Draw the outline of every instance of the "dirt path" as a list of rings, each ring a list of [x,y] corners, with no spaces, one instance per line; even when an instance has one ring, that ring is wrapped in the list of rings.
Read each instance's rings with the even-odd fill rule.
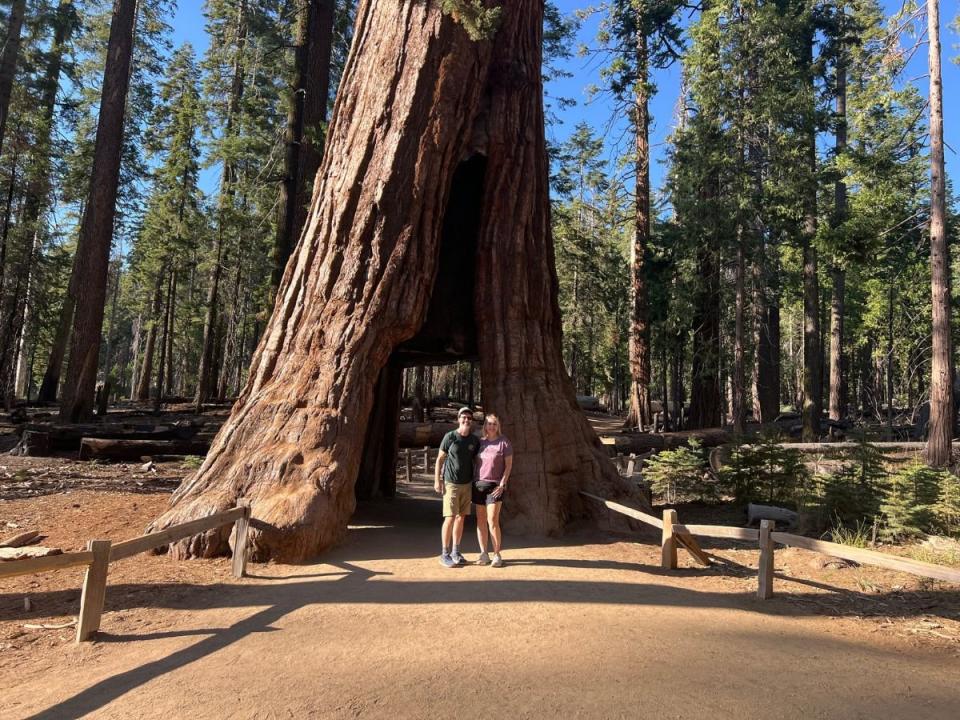
[[[762,604],[754,599],[755,580],[749,569],[685,570],[665,576],[656,567],[659,547],[597,536],[537,547],[509,547],[505,569],[472,566],[448,571],[435,561],[438,503],[413,497],[365,509],[347,544],[317,564],[305,566],[250,565],[251,578],[233,582],[223,561],[175,564],[159,557],[119,571],[110,586],[101,642],[76,647],[69,642],[70,631],[49,631],[54,641],[30,649],[10,638],[0,657],[0,718],[211,718],[483,717],[831,718],[955,718],[960,701],[960,644],[948,638],[959,626],[947,617],[941,639],[911,633],[912,626],[929,620],[932,606],[957,611],[957,593],[932,587],[924,604],[899,602],[904,593],[888,592],[869,600],[778,579],[778,597]],[[0,621],[21,598],[24,589],[0,584]],[[779,552],[779,571],[798,570],[810,557]],[[39,603],[75,602],[75,593],[53,590],[36,595]],[[173,585],[152,585],[145,577],[165,568]],[[756,552],[726,553],[747,562]],[[875,611],[862,620],[864,602]]]

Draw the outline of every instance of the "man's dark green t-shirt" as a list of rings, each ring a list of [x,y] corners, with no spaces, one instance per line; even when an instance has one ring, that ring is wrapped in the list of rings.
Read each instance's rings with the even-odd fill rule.
[[[448,455],[445,460],[443,476],[445,482],[456,484],[468,484],[473,481],[474,471],[474,461],[480,449],[480,440],[472,433],[462,437],[457,430],[452,430],[445,435],[441,443],[440,449]]]

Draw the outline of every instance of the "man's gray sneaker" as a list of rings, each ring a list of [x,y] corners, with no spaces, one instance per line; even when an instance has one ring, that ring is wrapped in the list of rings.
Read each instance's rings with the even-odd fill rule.
[[[466,560],[459,551],[453,551],[450,556],[453,563],[458,566],[466,564]]]
[[[492,567],[498,568],[503,567],[504,563],[499,553],[494,553],[493,558],[491,563]]]
[[[449,553],[442,553],[440,557],[440,564],[445,567],[452,568],[456,567],[456,564]]]
[[[476,561],[476,565],[490,565],[490,558],[487,552],[485,551],[481,553]]]

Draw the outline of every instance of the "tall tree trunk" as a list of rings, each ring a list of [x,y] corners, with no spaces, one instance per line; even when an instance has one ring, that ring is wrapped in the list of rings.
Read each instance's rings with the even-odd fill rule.
[[[642,427],[651,423],[650,392],[651,370],[648,295],[646,279],[645,256],[650,237],[649,123],[648,100],[648,76],[647,39],[645,34],[639,33],[636,39],[636,70],[637,76],[634,100],[635,168],[636,177],[634,238],[631,247],[631,307],[629,340],[630,396],[629,412],[625,425],[629,427]]]
[[[413,420],[416,422],[424,422],[424,413],[426,405],[425,391],[424,389],[425,369],[424,365],[420,364],[415,367],[414,374],[414,386],[412,408]]]
[[[885,364],[887,413],[886,414],[888,440],[893,440],[894,394],[894,291],[892,281],[888,287],[887,332],[886,360]]]
[[[249,497],[257,524],[248,541],[254,558],[307,559],[342,539],[355,504],[354,489],[365,448],[378,378],[402,342],[426,344],[428,310],[441,308],[477,318],[476,336],[486,407],[500,413],[515,450],[511,494],[503,509],[505,525],[515,532],[557,533],[578,517],[604,518],[604,507],[580,499],[579,489],[644,502],[619,478],[579,408],[561,357],[561,331],[549,214],[548,169],[543,127],[541,63],[542,1],[516,0],[504,4],[496,38],[474,42],[434,1],[363,2],[359,5],[355,40],[338,97],[307,232],[291,260],[244,389],[199,472],[176,491],[172,508],[152,525],[157,528],[231,506],[240,497]],[[474,272],[449,288],[433,284],[440,258],[470,250],[471,238],[476,244]],[[210,556],[228,549],[229,530],[218,529],[175,544],[174,556]],[[464,227],[460,211],[444,219],[455,196],[473,220]],[[464,289],[473,283],[473,305]]]
[[[803,383],[802,432],[803,440],[809,442],[817,440],[820,431],[822,382],[821,373],[820,307],[817,251],[814,244],[817,228],[817,177],[816,122],[814,101],[813,40],[813,30],[810,29],[807,38],[806,70],[811,77],[810,98],[811,105],[807,111],[806,128],[807,175],[803,200],[805,217],[801,231],[803,290]]]
[[[329,83],[335,9],[333,0],[295,0],[298,14],[295,67],[295,78],[292,86],[286,133],[286,166],[278,204],[279,214],[275,239],[272,285],[273,295],[279,285],[292,249],[301,236],[308,212],[309,190],[318,170],[322,153],[322,127],[326,120],[329,95]]]
[[[929,63],[930,152],[931,160],[930,251],[932,306],[932,358],[930,396],[931,412],[926,453],[927,462],[934,467],[945,467],[951,460],[953,428],[952,367],[952,344],[950,320],[950,295],[949,250],[946,234],[945,172],[944,164],[941,53],[939,30],[939,0],[927,0]]]
[[[164,268],[157,273],[146,341],[135,394],[135,399],[142,402],[149,400],[154,358],[158,336],[162,303],[162,291]]]
[[[224,162],[221,175],[217,231],[215,235],[213,253],[214,261],[211,271],[205,308],[204,327],[194,402],[195,412],[200,413],[203,405],[210,397],[217,384],[214,377],[216,366],[213,361],[219,294],[219,286],[223,267],[225,238],[228,209],[232,204],[235,192],[235,170],[230,162]],[[232,136],[237,115],[243,95],[245,79],[245,64],[244,55],[248,29],[247,0],[240,0],[237,9],[237,44],[233,68],[231,92],[224,132],[225,137]]]
[[[773,422],[779,414],[780,408],[780,328],[778,274],[775,268],[771,268],[765,273],[763,267],[763,257],[767,249],[776,246],[760,244],[760,258],[755,262],[753,271],[754,293],[754,331],[756,350],[754,369],[754,410],[757,421],[766,424]]]
[[[90,186],[73,266],[75,302],[68,369],[60,411],[61,421],[78,422],[90,419],[93,413],[94,394],[102,329],[109,257],[113,235],[122,146],[126,98],[128,88],[137,0],[115,0],[104,75]]]
[[[48,55],[48,63],[44,74],[41,104],[43,115],[41,133],[35,144],[38,152],[45,153],[32,181],[28,184],[23,217],[24,226],[36,237],[39,229],[37,225],[47,201],[49,190],[49,144],[52,132],[56,101],[66,45],[76,25],[72,0],[60,0],[55,19],[54,37]],[[73,316],[72,290],[68,289],[67,294],[37,400],[45,402],[55,402]]]
[[[167,350],[170,339],[172,324],[173,271],[171,267],[167,274],[167,289],[163,320],[163,331],[160,346],[160,360],[157,372],[154,398],[154,409],[159,411],[165,390],[168,361]]]
[[[178,278],[178,267],[175,263],[171,268],[170,277],[168,323],[169,327],[165,337],[167,337],[165,349],[166,359],[166,373],[165,386],[168,394],[174,393],[174,348],[176,317],[176,301]]]
[[[845,270],[842,263],[836,262],[831,270],[832,282],[830,336],[829,418],[837,422],[845,417],[844,386],[845,382],[843,358],[844,354]],[[847,90],[846,23],[841,21],[841,39],[837,57],[836,70],[836,115],[835,152],[838,159],[845,154],[847,143],[847,119],[846,114]],[[834,227],[841,227],[847,218],[847,186],[841,173],[834,183],[834,210],[833,221]]]
[[[21,42],[21,33],[26,7],[26,0],[13,0],[9,11],[7,31],[0,57],[0,152],[2,152],[5,138],[5,132],[9,114],[9,109]]]
[[[742,435],[746,426],[746,353],[745,324],[746,302],[746,265],[742,222],[738,222],[735,272],[735,328],[731,402],[733,432]]]
[[[57,328],[53,341],[38,396],[39,402],[53,402],[57,399],[62,369],[71,332],[75,302],[73,294],[73,282],[72,277],[64,297],[64,303],[61,310]]]
[[[129,389],[129,397],[135,400],[138,384],[138,377],[140,362],[140,347],[141,343],[140,339],[143,323],[143,316],[141,311],[133,320],[132,337],[129,354],[132,358],[131,363],[131,375]]]

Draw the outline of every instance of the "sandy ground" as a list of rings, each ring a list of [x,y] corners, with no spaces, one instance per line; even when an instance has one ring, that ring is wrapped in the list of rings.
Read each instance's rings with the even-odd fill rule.
[[[142,556],[112,565],[102,631],[97,642],[73,645],[73,630],[23,629],[24,623],[56,623],[77,612],[81,571],[0,580],[0,718],[246,718],[460,717],[858,718],[957,718],[960,704],[960,597],[957,588],[866,568],[820,569],[812,554],[797,550],[778,551],[774,600],[755,600],[756,550],[743,546],[717,549],[718,566],[698,569],[683,555],[681,571],[662,573],[655,539],[593,534],[547,542],[507,541],[506,567],[441,568],[435,559],[440,504],[420,486],[393,502],[365,506],[358,514],[347,543],[311,566],[250,565],[251,578],[233,580],[226,560],[174,563],[163,557]],[[0,502],[0,523],[39,524],[58,518],[47,540],[70,550],[90,537],[125,538],[135,534],[167,501],[165,492],[82,490]],[[32,611],[24,612],[23,597],[31,597]]]

